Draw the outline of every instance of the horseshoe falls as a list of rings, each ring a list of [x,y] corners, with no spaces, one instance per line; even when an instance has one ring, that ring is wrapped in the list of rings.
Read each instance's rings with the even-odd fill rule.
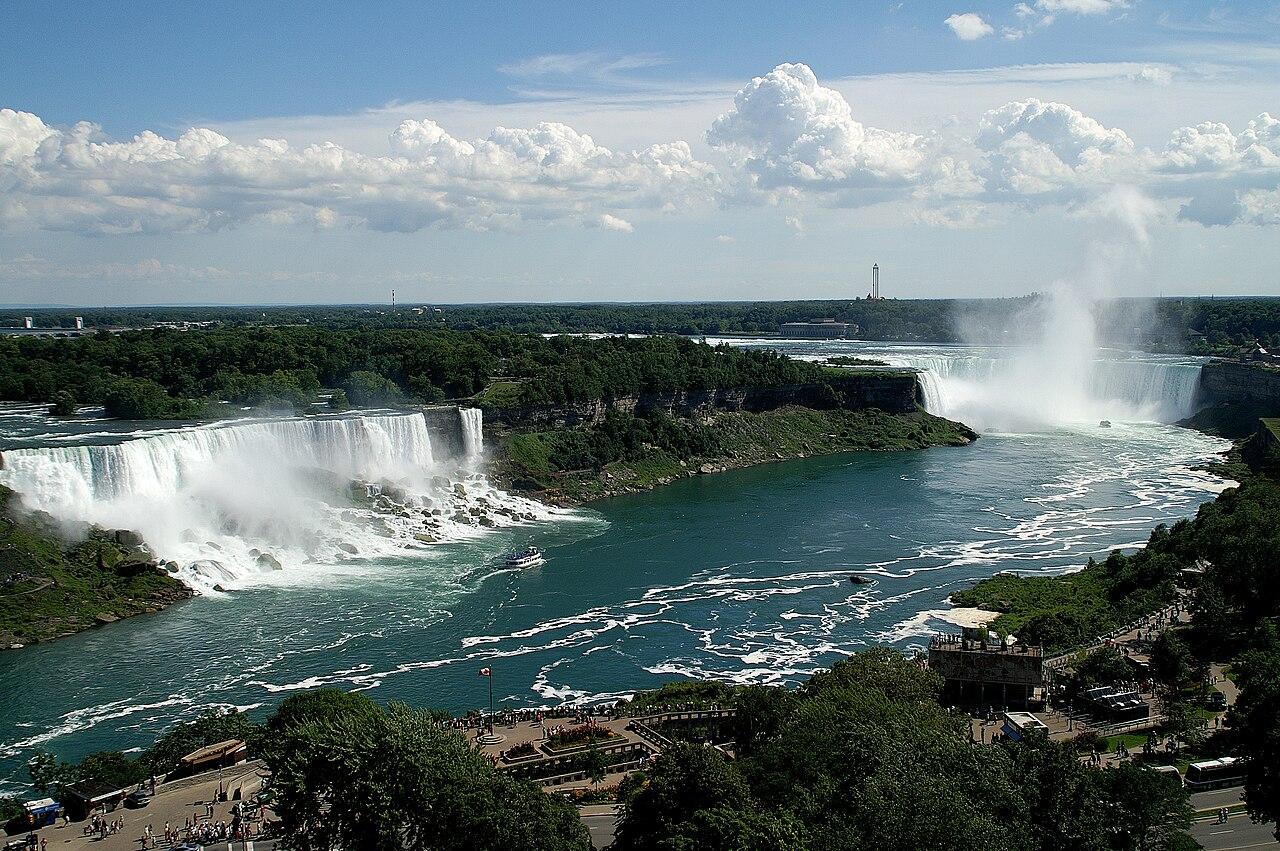
[[[1012,352],[961,349],[943,354],[901,352],[885,359],[891,364],[917,369],[927,411],[965,422],[981,430],[992,428],[1025,429],[1029,427],[1093,423],[1103,420],[1134,422],[1176,422],[1195,413],[1201,362],[1190,358],[1160,358],[1122,353],[1105,353],[1078,370],[1050,368]]]
[[[364,414],[238,422],[162,430],[113,442],[17,449],[5,452],[0,482],[20,493],[26,505],[70,524],[83,522],[138,532],[152,552],[191,586],[206,590],[242,587],[278,570],[304,574],[317,565],[405,554],[439,543],[473,537],[487,529],[549,517],[543,506],[496,490],[482,473],[482,413],[462,408],[452,415],[458,439],[438,441],[443,445],[461,443],[461,455],[434,451],[432,429],[422,413]]]
[[[1202,358],[1099,349],[1082,356],[1071,351],[1060,355],[1054,348],[945,345],[890,345],[852,341],[742,341],[725,338],[715,341],[754,347],[767,345],[799,359],[820,360],[837,355],[869,359],[917,370],[926,411],[963,422],[981,431],[1044,431],[1059,427],[1096,425],[1101,421],[1174,423],[1196,412]]]

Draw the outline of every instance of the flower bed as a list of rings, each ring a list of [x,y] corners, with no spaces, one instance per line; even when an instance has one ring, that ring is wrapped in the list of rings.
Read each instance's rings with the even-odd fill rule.
[[[550,734],[547,743],[547,747],[552,750],[563,750],[592,745],[622,738],[611,729],[594,725],[585,724],[579,726],[562,729]]]
[[[513,762],[540,756],[534,743],[530,742],[525,742],[514,746],[504,751],[502,757],[504,761]]]

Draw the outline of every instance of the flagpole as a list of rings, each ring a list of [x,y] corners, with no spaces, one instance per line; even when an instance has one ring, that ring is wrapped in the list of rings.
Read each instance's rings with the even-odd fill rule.
[[[492,671],[490,668],[490,675],[487,677],[489,685],[489,698],[490,720],[491,729],[494,722],[493,695],[493,678]]]

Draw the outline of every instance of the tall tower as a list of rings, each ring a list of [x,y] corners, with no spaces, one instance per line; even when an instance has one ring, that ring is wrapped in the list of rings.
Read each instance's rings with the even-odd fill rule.
[[[880,299],[879,270],[878,264],[873,264],[872,273],[872,298],[876,300]]]

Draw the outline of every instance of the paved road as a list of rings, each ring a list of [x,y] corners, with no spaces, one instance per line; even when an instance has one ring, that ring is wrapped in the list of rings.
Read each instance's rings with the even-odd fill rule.
[[[1241,804],[1243,800],[1243,786],[1236,786],[1202,792],[1196,792],[1189,795],[1192,807],[1198,811],[1214,808],[1225,807]]]
[[[617,809],[615,805],[584,806],[580,812],[580,817],[589,830],[593,847],[597,849],[607,848],[614,840]]]
[[[1224,824],[1218,824],[1212,819],[1196,823],[1190,830],[1191,835],[1208,851],[1264,851],[1268,849],[1280,849],[1280,843],[1275,840],[1273,832],[1274,824],[1252,823],[1245,814],[1235,814]]]

